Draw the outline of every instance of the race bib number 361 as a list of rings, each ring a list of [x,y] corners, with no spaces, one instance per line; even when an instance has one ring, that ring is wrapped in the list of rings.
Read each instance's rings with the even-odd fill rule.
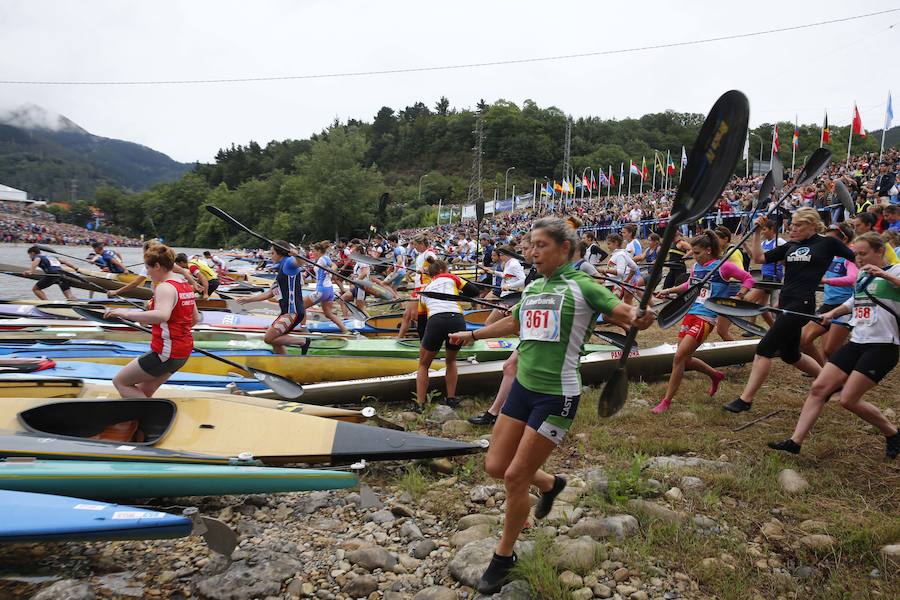
[[[520,338],[523,340],[556,342],[560,340],[560,333],[561,313],[564,297],[560,294],[545,293],[529,296],[523,299],[520,311]]]

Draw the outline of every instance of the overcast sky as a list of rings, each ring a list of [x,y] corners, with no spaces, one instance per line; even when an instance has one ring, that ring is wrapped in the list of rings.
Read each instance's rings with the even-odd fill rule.
[[[750,3],[707,1],[578,2],[569,0],[498,2],[485,1],[215,0],[0,0],[0,80],[107,81],[208,79],[323,74],[462,64],[604,51],[730,35],[841,18],[900,7],[900,1],[760,0]],[[521,64],[441,71],[305,80],[194,85],[130,86],[68,86],[0,85],[0,109],[31,103],[65,115],[94,134],[140,142],[185,162],[211,160],[217,149],[235,143],[306,137],[338,118],[371,119],[383,104],[398,109],[420,100],[431,106],[444,94],[459,108],[502,98],[520,103],[529,97],[542,106],[555,105],[573,116],[632,117],[668,109],[705,113],[720,93],[733,87],[743,90],[751,100],[751,125],[799,117],[801,122],[819,123],[826,108],[832,125],[848,124],[853,100],[857,100],[866,129],[881,128],[888,87],[900,73],[900,11],[885,15],[791,32],[679,48]]]

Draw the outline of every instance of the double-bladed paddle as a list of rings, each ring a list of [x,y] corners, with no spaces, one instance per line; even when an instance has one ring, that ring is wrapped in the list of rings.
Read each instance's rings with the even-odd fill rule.
[[[467,302],[484,306],[508,312],[511,306],[509,306],[476,298],[431,291],[421,291],[420,294],[433,299],[460,302]],[[624,347],[625,336],[617,333],[600,330],[594,330],[594,334],[610,344],[620,348]]]
[[[75,260],[85,262],[92,265],[97,266],[97,264],[90,260],[72,255],[67,254],[60,252],[49,246],[40,244],[33,245],[43,252],[47,252]],[[126,267],[126,272],[128,272],[128,267]]]
[[[680,321],[688,311],[699,295],[702,288],[718,271],[722,264],[748,240],[757,228],[755,221],[742,238],[720,257],[718,265],[712,269],[700,280],[696,282],[660,311],[658,318],[658,323],[661,328],[665,329]],[[794,183],[789,190],[770,206],[764,216],[768,216],[777,210],[781,205],[797,188],[805,185],[814,180],[825,168],[831,159],[831,152],[823,148],[819,148],[813,152]]]
[[[194,351],[237,369],[248,373],[265,385],[278,395],[288,399],[295,399],[300,397],[304,391],[303,387],[299,384],[282,376],[260,369],[248,366],[222,357],[195,346]],[[74,306],[73,310],[84,318],[102,323],[115,324],[123,324],[140,331],[151,334],[151,329],[142,325],[121,317],[106,318],[103,312]]]
[[[704,306],[717,313],[729,317],[750,317],[759,315],[765,312],[770,312],[778,314],[787,314],[806,318],[821,325],[823,320],[821,316],[764,305],[760,305],[752,302],[731,298],[712,298],[704,301]],[[832,324],[850,328],[850,325],[842,322],[832,321]]]
[[[848,217],[856,217],[856,207],[851,195],[845,184],[839,179],[835,181],[835,193],[837,196]]]
[[[699,132],[692,148],[672,206],[672,214],[659,247],[658,254],[646,286],[650,290],[655,289],[662,277],[663,266],[680,224],[695,220],[706,214],[720,195],[733,173],[744,144],[749,117],[749,103],[743,92],[731,90],[720,97],[711,110]],[[598,414],[602,417],[610,417],[619,411],[626,401],[628,389],[628,382],[626,366],[638,329],[633,326],[628,332],[622,353],[615,371],[605,385],[598,401]],[[643,295],[638,310],[640,316],[646,311],[652,296],[648,293]]]

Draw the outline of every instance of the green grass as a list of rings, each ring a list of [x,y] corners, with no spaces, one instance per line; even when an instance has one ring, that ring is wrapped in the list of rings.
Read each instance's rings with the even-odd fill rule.
[[[428,489],[429,481],[423,469],[418,464],[413,464],[407,466],[404,472],[398,479],[396,483],[400,488],[410,494],[414,500],[418,501]]]
[[[511,578],[525,580],[531,589],[532,597],[547,600],[571,600],[571,595],[568,590],[564,588],[559,579],[560,570],[552,564],[555,556],[552,538],[539,534],[535,539],[534,551],[522,554],[519,558],[512,572]]]

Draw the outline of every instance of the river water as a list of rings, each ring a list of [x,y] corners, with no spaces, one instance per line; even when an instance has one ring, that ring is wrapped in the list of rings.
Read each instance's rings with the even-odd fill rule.
[[[7,300],[11,299],[34,298],[31,289],[36,281],[29,279],[7,275],[0,275],[0,299]],[[26,267],[30,264],[27,250],[32,244],[0,244],[0,263]],[[125,260],[126,265],[142,262],[142,247],[117,247],[113,249],[121,254]],[[57,250],[74,257],[85,258],[91,251],[90,246],[50,246]],[[50,299],[64,299],[63,295],[57,286],[53,286],[45,290]],[[177,252],[183,252],[189,255],[202,253],[203,249],[189,248],[173,248]],[[87,262],[66,258],[70,262],[88,269],[92,268]],[[89,291],[83,290],[74,290],[76,297],[87,297]]]

